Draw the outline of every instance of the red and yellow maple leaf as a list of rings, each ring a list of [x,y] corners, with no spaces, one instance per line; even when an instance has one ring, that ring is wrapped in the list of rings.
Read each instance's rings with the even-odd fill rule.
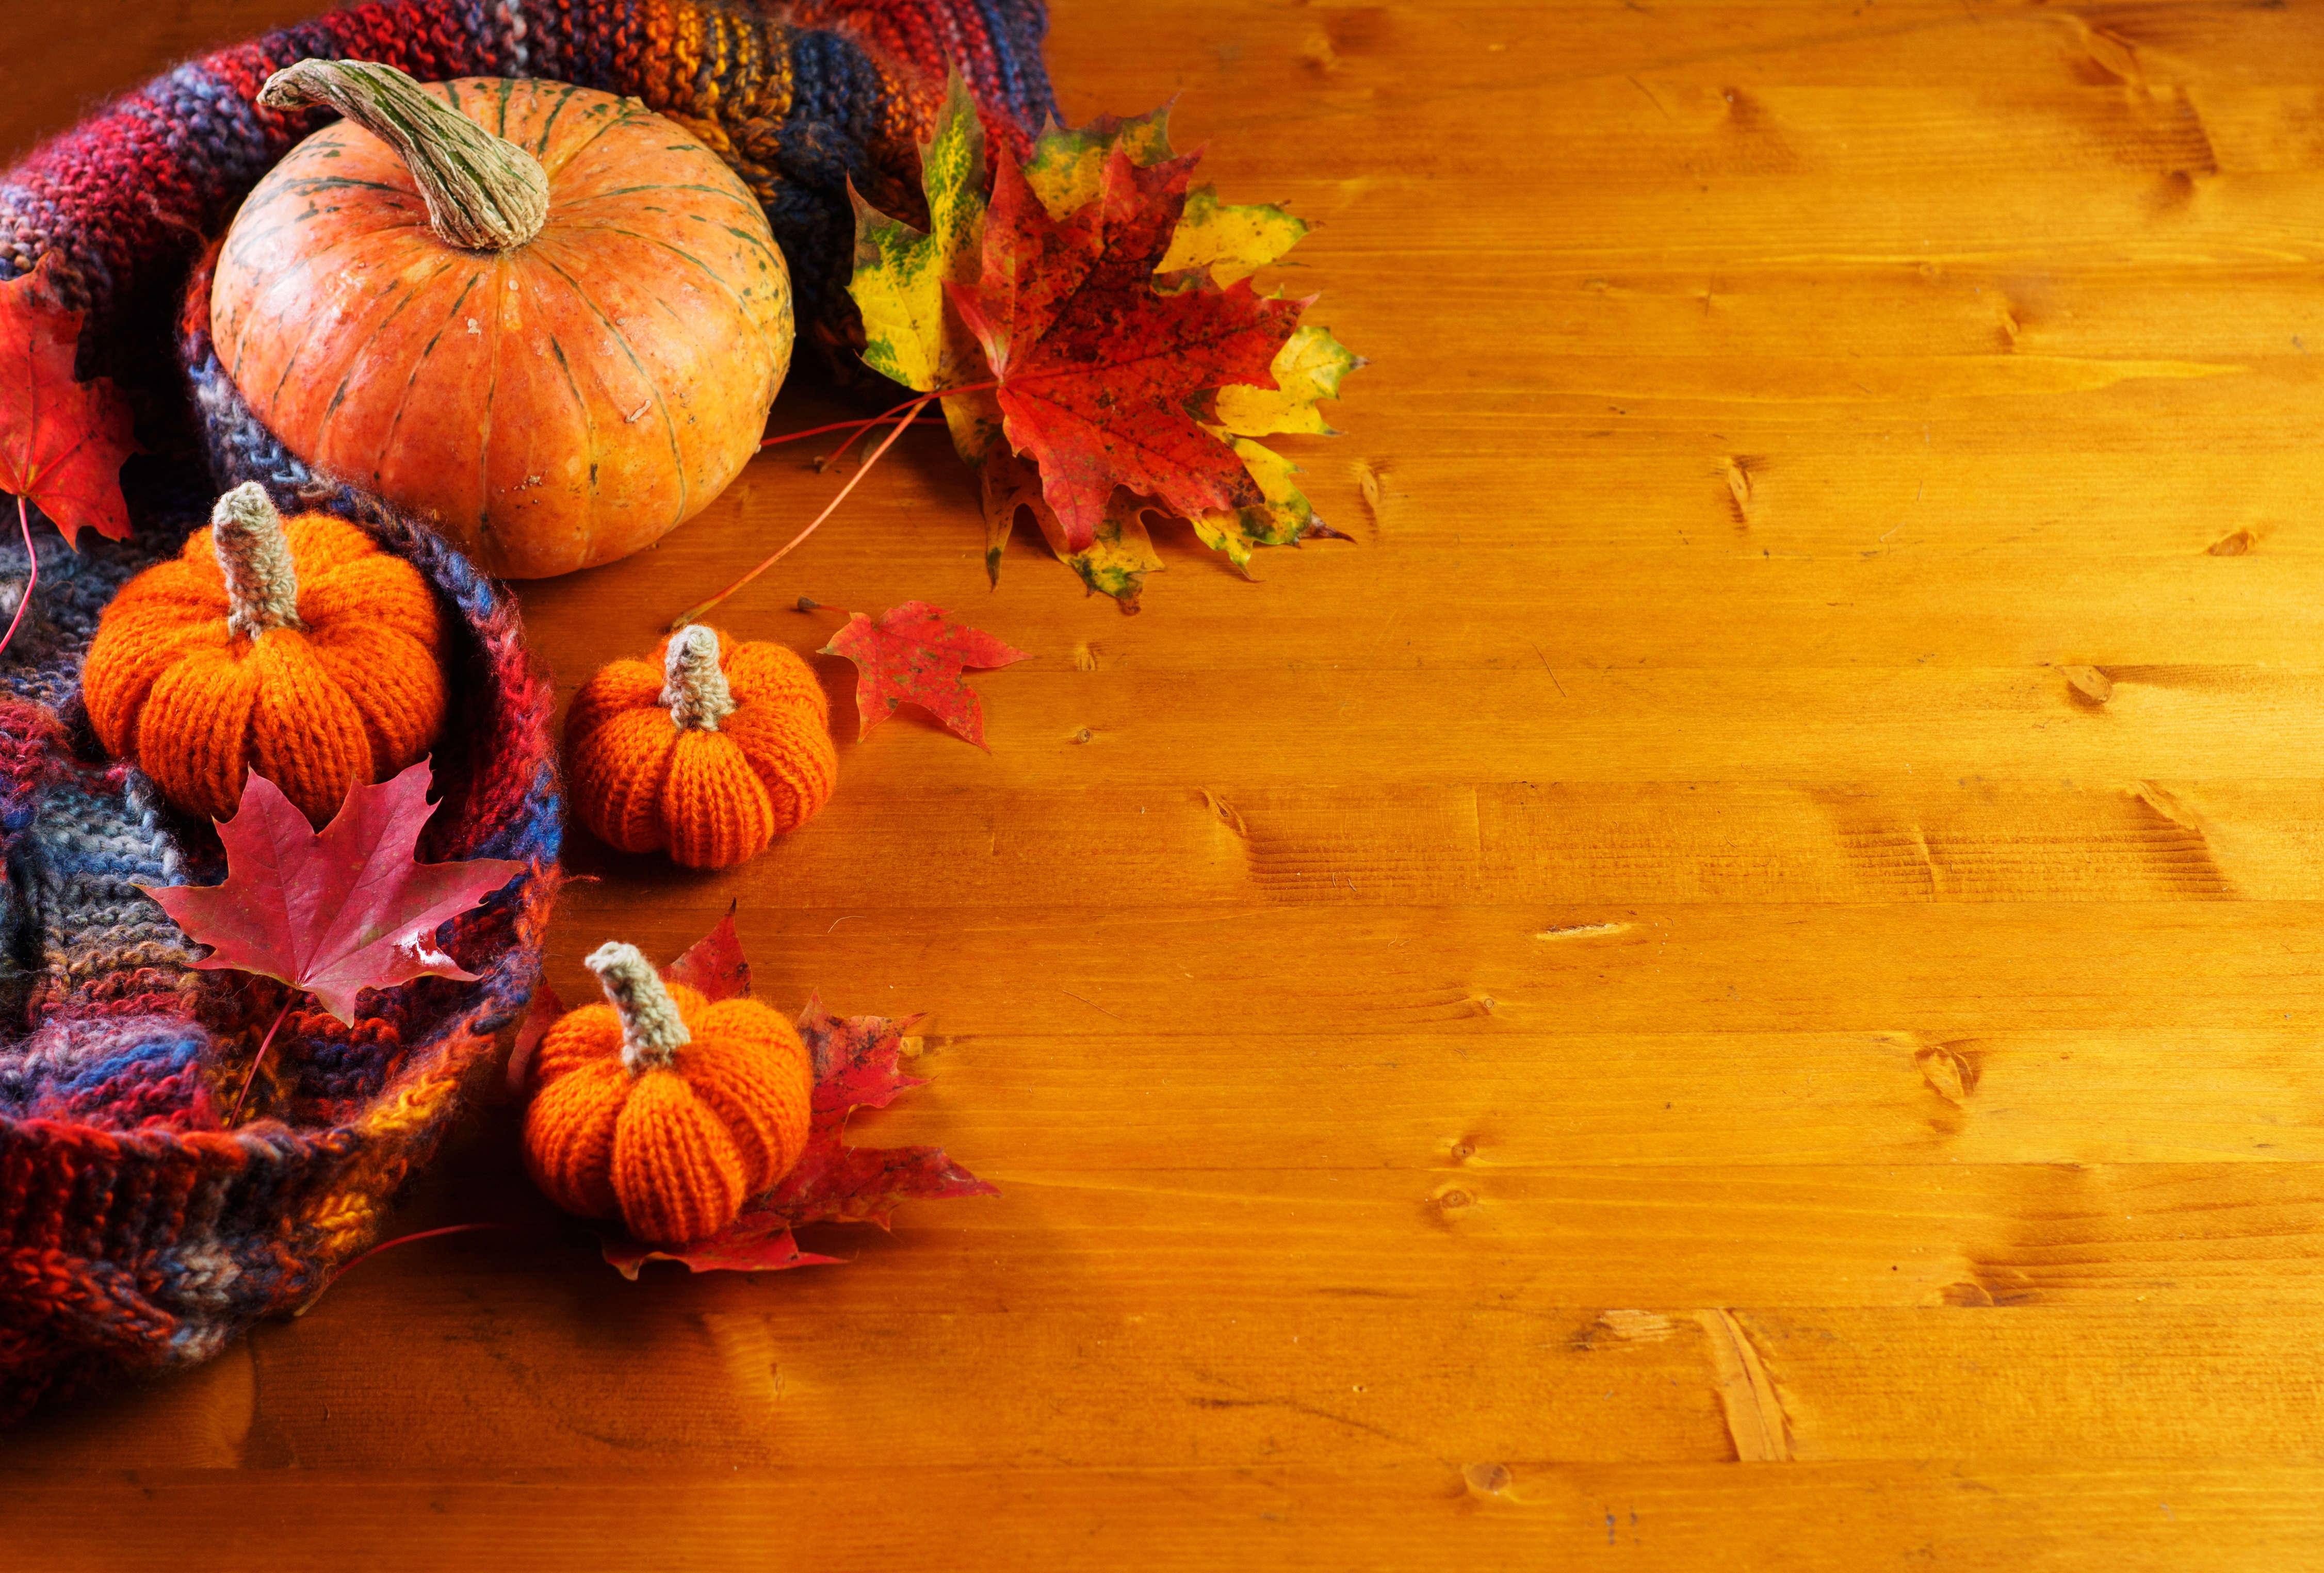
[[[991,577],[1020,511],[1030,513],[1052,547],[1090,586],[1134,611],[1145,575],[1163,566],[1147,534],[1146,515],[1183,516],[1203,540],[1246,566],[1255,547],[1332,535],[1289,478],[1296,466],[1250,439],[1275,432],[1333,435],[1314,408],[1359,361],[1319,327],[1289,331],[1306,301],[1260,299],[1240,283],[1291,250],[1308,225],[1275,205],[1226,205],[1211,186],[1187,186],[1192,160],[1171,155],[1167,110],[1043,133],[1019,166],[1001,158],[987,207],[982,135],[964,94],[954,96],[921,152],[931,226],[926,234],[857,201],[857,252],[850,290],[864,319],[869,365],[942,403],[959,455],[979,476]],[[1173,337],[1192,332],[1198,340],[1191,355]]]
[[[949,622],[942,609],[915,600],[871,618],[856,612],[818,653],[843,656],[856,664],[859,739],[908,701],[927,711],[954,734],[985,749],[982,701],[962,678],[964,668],[991,669],[1028,658],[988,633]]]
[[[132,528],[118,478],[121,462],[136,448],[128,406],[108,379],[78,382],[73,374],[82,316],[56,302],[43,265],[33,272],[0,284],[0,488],[40,508],[72,545],[82,527],[112,539],[125,538]]]
[[[1004,150],[997,161],[994,193],[985,228],[983,269],[974,294],[954,289],[953,299],[994,371],[1005,435],[1016,451],[1038,464],[1046,501],[1058,518],[1069,550],[1084,550],[1095,541],[1117,484],[1186,517],[1259,503],[1263,494],[1237,454],[1187,412],[1198,397],[1237,384],[1275,390],[1272,364],[1307,302],[1259,297],[1246,281],[1165,293],[1155,287],[1156,270],[1168,252],[1185,205],[1191,156],[1140,167],[1118,142],[1103,161],[1096,197],[1062,219],[1053,217]]]

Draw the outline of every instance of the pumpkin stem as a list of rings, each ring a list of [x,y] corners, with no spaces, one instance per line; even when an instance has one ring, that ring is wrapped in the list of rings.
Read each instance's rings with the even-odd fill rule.
[[[633,1077],[650,1069],[674,1065],[678,1050],[691,1041],[691,1035],[666,986],[643,953],[634,944],[609,941],[586,958],[585,964],[597,978],[621,1019],[623,1033],[622,1063]]]
[[[540,161],[516,144],[489,133],[392,66],[373,62],[309,59],[274,73],[261,89],[257,103],[268,108],[295,108],[324,103],[387,143],[401,156],[426,203],[434,232],[447,244],[466,251],[511,250],[534,239],[545,223],[549,204],[549,179]]]
[[[303,629],[297,609],[299,590],[293,556],[281,520],[263,484],[249,481],[223,494],[214,508],[211,528],[213,544],[226,587],[229,606],[228,625],[231,634],[254,639],[273,628]]]
[[[669,709],[673,723],[680,729],[718,730],[720,722],[738,707],[720,664],[718,634],[705,624],[692,624],[681,630],[669,639],[665,659],[666,682],[659,701]]]

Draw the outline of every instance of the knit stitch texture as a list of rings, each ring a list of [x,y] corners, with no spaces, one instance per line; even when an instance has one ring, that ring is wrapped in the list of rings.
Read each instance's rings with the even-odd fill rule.
[[[361,528],[323,513],[281,520],[254,483],[228,492],[211,528],[194,532],[181,555],[131,580],[104,613],[85,667],[83,700],[97,739],[110,756],[134,759],[172,805],[196,816],[222,821],[235,814],[249,771],[265,775],[317,825],[328,823],[355,785],[384,780],[430,752],[447,707],[441,662],[445,620],[431,586],[410,563],[378,550]],[[255,500],[263,529],[236,530],[230,504]]]
[[[650,661],[617,660],[600,669],[576,697],[565,722],[567,755],[574,811],[595,835],[624,852],[666,851],[685,867],[731,868],[762,851],[775,835],[794,832],[825,805],[836,785],[838,758],[828,728],[828,699],[811,668],[790,649],[769,642],[734,642],[704,625],[694,625],[666,640]]]
[[[694,989],[659,980],[635,947],[615,942],[589,957],[610,1001],[579,1007],[559,1019],[542,1038],[533,1060],[534,1096],[527,1109],[524,1141],[529,1170],[553,1201],[583,1216],[619,1217],[635,1237],[669,1246],[700,1240],[732,1224],[747,1198],[767,1189],[796,1165],[805,1150],[811,1118],[810,1058],[792,1025],[765,1005],[743,998],[711,1003]]]
[[[334,13],[174,69],[40,149],[0,182],[0,280],[47,263],[66,303],[87,313],[79,369],[167,396],[163,348],[174,325],[212,474],[140,459],[126,473],[135,536],[71,553],[44,538],[34,602],[0,672],[0,1421],[93,1379],[208,1358],[259,1317],[303,1305],[377,1236],[383,1211],[457,1115],[461,1086],[521,1016],[534,981],[555,879],[562,804],[547,733],[550,693],[527,657],[513,604],[433,531],[365,494],[310,473],[253,418],[220,369],[208,340],[207,272],[187,272],[263,171],[328,115],[259,109],[256,90],[274,70],[309,57],[379,60],[428,81],[470,76],[548,77],[641,97],[725,156],[765,205],[798,290],[802,336],[842,361],[858,329],[844,292],[853,249],[848,183],[890,212],[916,211],[916,143],[929,133],[949,69],[964,77],[992,136],[1020,149],[1053,107],[1038,50],[1047,20],[1039,0],[798,0],[786,7],[717,0],[382,0]],[[143,773],[98,752],[79,695],[79,669],[101,611],[129,576],[178,552],[222,489],[254,479],[284,513],[332,512],[420,571],[445,612],[452,711],[433,757],[440,806],[421,837],[421,858],[512,857],[530,871],[436,935],[480,980],[423,980],[372,995],[355,1026],[295,1007],[276,1043],[257,1118],[223,1129],[224,1109],[275,998],[191,965],[198,952],[137,885],[215,882],[225,874],[214,832],[166,807]],[[0,547],[0,617],[22,596],[27,564],[23,547]],[[681,1230],[700,1220],[691,1200],[666,1222]]]

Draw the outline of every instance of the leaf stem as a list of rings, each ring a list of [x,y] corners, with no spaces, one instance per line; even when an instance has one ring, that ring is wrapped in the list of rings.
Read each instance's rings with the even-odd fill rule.
[[[33,592],[38,583],[38,565],[37,553],[30,531],[29,520],[24,499],[20,495],[17,499],[17,506],[30,566],[30,575],[5,635],[0,635],[0,652],[4,652],[14,636],[32,602]]]
[[[870,472],[927,404],[952,390],[941,390],[921,395],[905,407],[905,413],[855,474],[816,517],[787,544],[718,593],[672,620],[664,631],[672,632],[696,621],[801,545],[839,506]]]
[[[375,1245],[344,1265],[333,1276],[333,1283],[353,1268],[371,1257],[393,1247],[422,1240],[461,1233],[494,1230],[512,1231],[516,1226],[500,1223],[484,1222],[446,1226],[401,1236]]]
[[[761,445],[762,448],[841,430],[858,431],[889,419],[907,406],[899,405],[881,414],[854,420],[836,422],[763,439]],[[927,418],[931,423],[942,418]]]
[[[296,995],[286,1000],[257,1051],[227,1122],[228,1128],[239,1124],[241,1112],[256,1075],[273,1037],[286,1018]]]
[[[503,1223],[483,1222],[446,1226],[405,1235],[376,1244],[337,1269],[322,1287],[291,1312],[292,1316],[303,1316],[348,1272],[363,1262],[388,1249],[422,1240],[460,1233],[494,1230],[514,1232],[516,1226]]]

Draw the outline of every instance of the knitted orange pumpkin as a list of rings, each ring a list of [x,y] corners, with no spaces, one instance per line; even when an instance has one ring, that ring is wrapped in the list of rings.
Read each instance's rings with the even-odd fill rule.
[[[566,733],[571,803],[591,832],[621,851],[641,852],[666,849],[678,864],[703,869],[730,868],[763,850],[774,835],[796,830],[824,805],[836,783],[836,756],[828,728],[828,701],[808,666],[788,649],[770,643],[734,643],[706,625],[695,624],[667,639],[652,661],[621,660],[603,667],[580,692],[568,713]]]
[[[105,611],[84,664],[83,693],[93,730],[109,754],[134,759],[173,805],[219,820],[234,814],[251,769],[272,779],[314,822],[327,823],[354,784],[383,781],[427,754],[441,729],[447,707],[442,612],[414,565],[382,552],[361,529],[319,513],[281,520],[261,485],[248,482],[220,498],[210,528],[193,533],[178,558],[153,566],[125,584]]]
[[[632,1235],[650,1245],[702,1240],[733,1222],[746,1199],[770,1188],[798,1162],[809,1131],[811,1069],[808,1053],[792,1026],[770,1008],[744,998],[709,1003],[693,988],[663,982],[636,946],[616,942],[603,945],[586,960],[611,1002],[576,1008],[551,1026],[536,1049],[530,1074],[537,1090],[526,1114],[524,1144],[529,1170],[540,1189],[558,1206],[585,1217],[619,1217]]]

